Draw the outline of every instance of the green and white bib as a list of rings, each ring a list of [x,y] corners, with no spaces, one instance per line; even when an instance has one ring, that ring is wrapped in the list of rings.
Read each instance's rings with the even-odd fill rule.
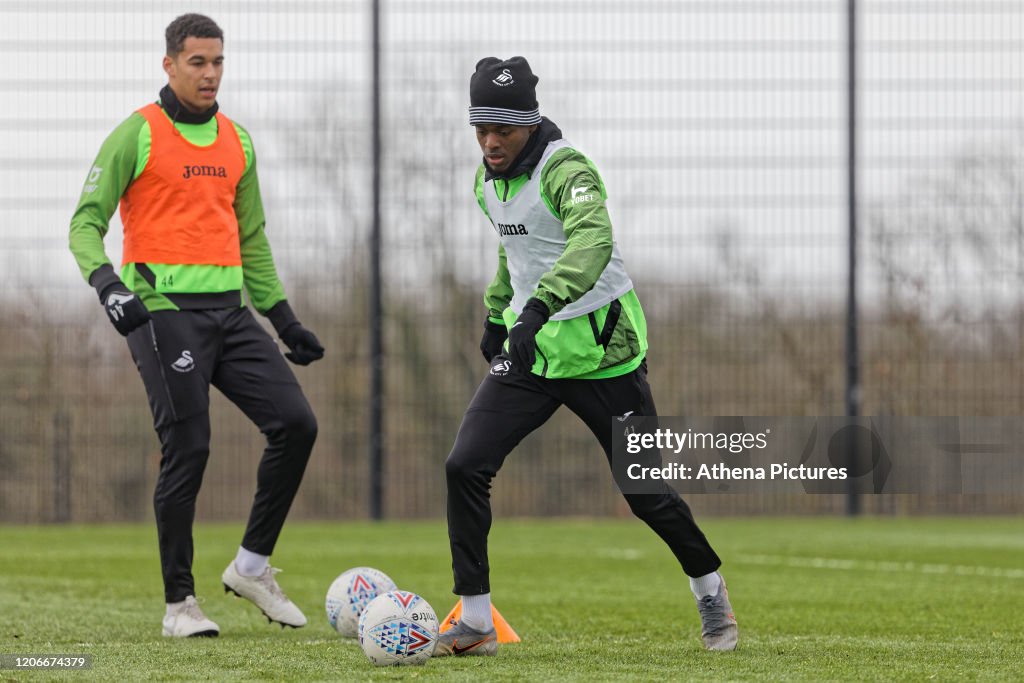
[[[508,201],[501,201],[495,189],[493,179],[484,183],[484,195],[488,214],[504,248],[513,294],[510,307],[517,316],[521,313],[526,302],[532,295],[543,275],[550,271],[565,249],[566,241],[562,220],[555,216],[541,197],[541,177],[545,165],[557,150],[572,146],[566,139],[549,142],[541,159],[527,183]],[[569,304],[550,318],[555,321],[575,318],[597,310],[630,291],[633,285],[625,269],[617,244],[613,243],[611,258],[594,287],[578,300]],[[572,188],[574,193],[598,192],[597,188]]]

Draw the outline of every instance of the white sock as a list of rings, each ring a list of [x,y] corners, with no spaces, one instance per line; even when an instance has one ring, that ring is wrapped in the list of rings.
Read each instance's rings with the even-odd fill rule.
[[[260,555],[247,550],[240,546],[234,562],[236,569],[241,576],[253,577],[262,575],[268,565],[269,556]]]
[[[463,623],[477,631],[484,632],[490,631],[493,627],[490,593],[479,595],[461,596],[462,602],[462,615],[461,619]]]
[[[706,596],[717,594],[721,583],[721,578],[717,571],[698,578],[690,578],[689,580],[691,589],[696,598],[700,599]]]
[[[166,603],[166,616],[171,616],[172,612],[177,611],[180,607],[184,605],[185,601],[184,600],[179,602],[173,603]]]

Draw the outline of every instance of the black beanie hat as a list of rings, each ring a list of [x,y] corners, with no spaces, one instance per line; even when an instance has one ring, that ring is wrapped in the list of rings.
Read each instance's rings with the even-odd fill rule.
[[[538,79],[532,72],[526,59],[519,55],[506,60],[501,60],[495,57],[488,57],[479,61],[470,82],[470,125],[502,124],[524,126],[539,124],[541,120],[535,89]]]

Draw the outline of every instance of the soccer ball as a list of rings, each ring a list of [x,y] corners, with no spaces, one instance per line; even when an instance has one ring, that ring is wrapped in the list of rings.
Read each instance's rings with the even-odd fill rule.
[[[353,638],[357,636],[358,619],[365,608],[377,596],[397,588],[396,584],[382,571],[367,567],[357,567],[345,571],[333,581],[327,592],[325,605],[328,621],[340,635]]]
[[[376,597],[365,609],[359,620],[358,630],[360,645],[371,662],[378,666],[407,665],[421,665],[433,654],[438,636],[438,619],[433,609],[424,599],[414,593],[403,591],[392,591]]]

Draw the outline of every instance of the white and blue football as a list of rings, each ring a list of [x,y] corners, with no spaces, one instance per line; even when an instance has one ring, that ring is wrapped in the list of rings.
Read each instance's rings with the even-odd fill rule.
[[[373,664],[379,666],[422,665],[433,653],[437,642],[439,623],[433,608],[421,597],[408,591],[392,591],[374,598],[362,613],[358,623],[359,642],[365,654]]]
[[[355,567],[344,572],[336,578],[327,591],[325,607],[329,623],[340,635],[353,638],[357,636],[358,621],[362,612],[373,599],[398,587],[383,571],[368,567]]]

